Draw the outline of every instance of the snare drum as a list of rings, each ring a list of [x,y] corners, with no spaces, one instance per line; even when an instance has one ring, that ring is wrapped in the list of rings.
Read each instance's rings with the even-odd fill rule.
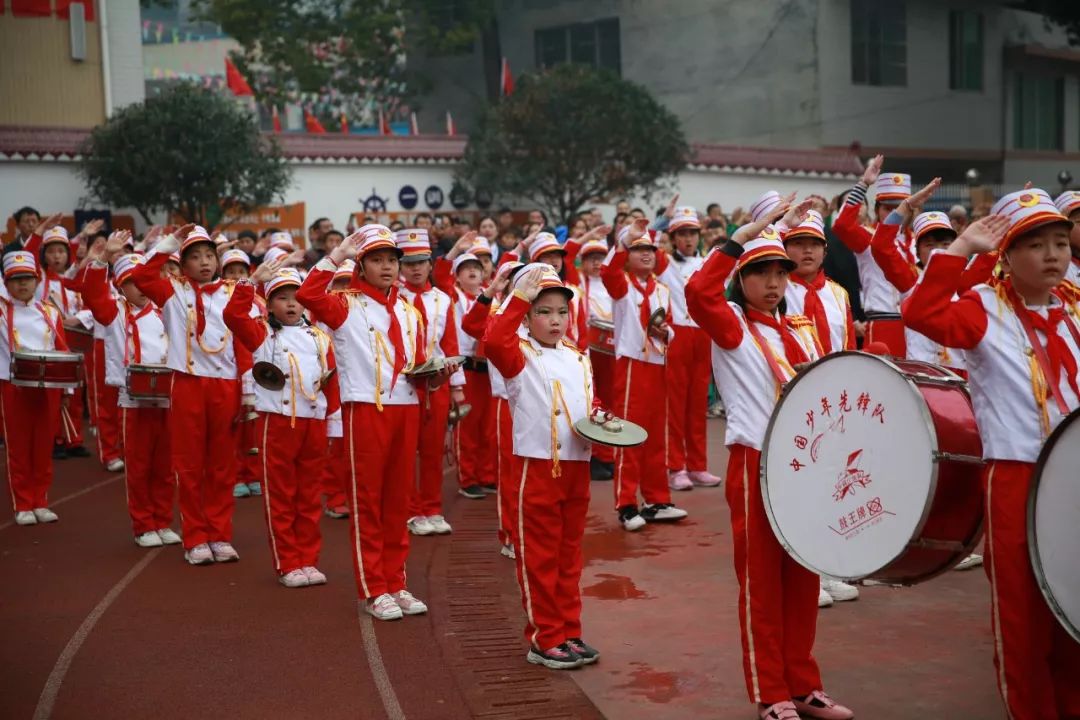
[[[83,354],[58,351],[32,350],[18,350],[11,353],[10,381],[13,385],[27,387],[72,389],[80,387],[84,382]]]
[[[915,584],[948,570],[969,554],[981,538],[984,512],[981,486],[982,448],[966,383],[954,373],[933,364],[847,352],[827,356],[804,369],[787,386],[771,417],[762,454],[761,485],[766,512],[778,540],[795,560],[816,573],[850,581],[869,578],[888,583]]]
[[[88,355],[92,352],[94,341],[93,332],[80,327],[65,327],[64,330],[67,343],[71,351],[78,352]]]
[[[171,383],[173,371],[168,367],[160,365],[154,365],[132,364],[127,367],[127,388],[128,396],[134,400],[168,400],[170,396]]]
[[[1080,409],[1064,419],[1046,441],[1037,462],[1029,493],[1027,530],[1030,556],[1035,576],[1051,610],[1068,633],[1080,643],[1080,564],[1076,560],[1080,545],[1080,473]]]
[[[589,350],[613,356],[615,354],[614,331],[614,324],[600,320],[590,320],[588,329],[589,339]]]

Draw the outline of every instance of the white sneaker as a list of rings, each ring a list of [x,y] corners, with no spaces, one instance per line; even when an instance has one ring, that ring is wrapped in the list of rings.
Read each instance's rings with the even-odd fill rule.
[[[501,547],[500,553],[501,555],[510,559],[516,559],[516,553],[514,548],[512,544],[506,544]]]
[[[37,524],[38,521],[36,515],[31,511],[20,511],[15,514],[15,524],[24,526]]]
[[[381,620],[388,621],[401,619],[403,615],[402,609],[389,593],[385,593],[377,597],[364,603],[366,611],[374,617]]]
[[[106,464],[106,470],[110,472],[119,472],[125,468],[125,463],[123,459],[119,458],[115,458]]]
[[[434,516],[428,516],[427,520],[433,529],[435,534],[450,534],[453,530],[442,515],[436,515]]]
[[[644,527],[647,522],[635,506],[627,506],[619,510],[619,518],[620,522],[626,531],[633,532],[637,531]]]
[[[668,503],[658,503],[653,505],[646,504],[642,507],[641,516],[648,522],[670,522],[680,520],[688,516],[688,511],[676,507]]]
[[[978,554],[972,553],[955,566],[953,570],[960,571],[969,570],[983,565],[984,561],[983,556]]]
[[[406,590],[402,590],[392,596],[397,605],[405,615],[414,615],[423,614],[428,611],[426,604],[419,600]]]
[[[148,531],[134,538],[134,542],[140,547],[146,548],[157,547],[161,547],[164,543],[156,531]]]
[[[49,508],[34,508],[33,513],[39,523],[50,523],[58,521],[58,515]]]
[[[239,560],[239,555],[231,543],[221,541],[209,542],[209,547],[212,553],[215,562],[234,562]]]
[[[182,540],[181,536],[170,528],[164,528],[157,531],[158,534],[164,545],[181,544]]]
[[[279,577],[279,583],[288,588],[296,588],[308,586],[310,583],[307,574],[301,569],[295,569]]]
[[[831,595],[824,588],[819,586],[818,608],[825,608],[833,606],[834,601]]]
[[[204,542],[186,551],[185,552],[185,560],[192,565],[208,565],[214,563],[214,556],[209,545]]]
[[[416,516],[411,518],[407,522],[407,526],[410,533],[414,535],[423,536],[434,534],[435,531],[431,524],[425,516]]]
[[[306,566],[301,569],[306,576],[310,585],[321,585],[327,583],[327,576],[314,566]]]
[[[677,491],[688,491],[694,488],[686,469],[673,472],[669,472],[669,489]]]
[[[821,577],[820,588],[826,592],[836,602],[841,602],[857,600],[859,597],[859,591],[857,587],[838,580]]]

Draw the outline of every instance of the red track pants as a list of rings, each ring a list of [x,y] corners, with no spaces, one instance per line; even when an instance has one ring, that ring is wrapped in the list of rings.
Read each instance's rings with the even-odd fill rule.
[[[178,483],[184,547],[189,549],[203,543],[215,541],[231,541],[235,502],[233,487],[236,481],[236,461],[237,425],[234,421],[239,411],[240,385],[238,380],[216,379],[174,372],[172,378],[170,419],[172,464]]]
[[[513,520],[516,516],[518,486],[516,482],[519,478],[516,459],[513,453],[513,430],[512,415],[508,400],[501,398],[495,398],[496,408],[496,440],[498,449],[497,466],[497,512],[499,525],[498,534],[499,542],[504,545],[513,543],[514,527]]]
[[[589,355],[593,369],[594,385],[594,394],[599,400],[603,409],[615,412],[616,407],[614,386],[615,382],[616,365],[615,356],[590,350]],[[613,463],[615,459],[615,449],[611,446],[594,444],[592,451],[593,458],[606,463]]]
[[[984,485],[987,510],[984,567],[991,583],[992,617],[998,687],[1011,720],[1027,720],[1080,717],[1080,645],[1070,637],[1048,608],[1032,570],[1027,539],[1027,505],[1034,464],[1008,461],[992,461],[984,470]]]
[[[122,457],[121,410],[118,405],[120,388],[106,384],[105,377],[104,341],[95,339],[87,367],[87,384],[86,391],[91,422],[97,429],[99,460],[103,466],[114,460]]]
[[[498,450],[491,441],[495,434],[494,398],[491,393],[489,373],[465,370],[466,382],[464,389],[466,402],[472,406],[469,414],[456,425],[455,448],[460,488],[480,484],[496,484],[495,459]]]
[[[572,638],[581,637],[581,612],[580,579],[583,564],[582,545],[589,503],[589,463],[585,461],[560,461],[560,477],[554,477],[551,460],[519,457],[518,497],[514,521],[518,528],[515,544],[517,574],[527,620],[525,637],[532,646],[540,650],[548,650]]]
[[[125,477],[128,508],[134,535],[169,528],[173,520],[173,505],[176,493],[176,481],[171,464],[171,440],[169,432],[169,410],[165,408],[121,408],[121,425],[125,454]]]
[[[711,341],[706,332],[699,328],[687,326],[675,326],[675,338],[669,346],[666,362],[667,374],[668,425],[667,466],[671,471],[702,471],[707,469],[706,425],[708,405],[708,391],[711,369]]]
[[[343,407],[343,418],[349,473],[350,535],[355,576],[360,598],[373,598],[385,593],[396,593],[406,587],[405,565],[409,549],[409,535],[407,527],[413,483],[408,481],[415,469],[419,420],[419,405],[385,405],[380,412],[373,403],[346,402]]]
[[[67,407],[58,408],[55,438],[55,444],[65,448],[81,447],[84,443],[83,430],[84,423],[83,418],[85,406],[84,399],[84,388],[79,386],[72,395],[64,395],[60,396],[67,399]]]
[[[616,385],[617,413],[623,418],[642,426],[649,435],[644,445],[617,450],[616,455],[616,468],[614,488],[616,508],[637,504],[638,487],[647,504],[671,503],[665,459],[667,422],[666,416],[665,366],[643,362],[620,356],[617,360]]]
[[[349,464],[345,452],[345,444],[342,437],[328,438],[326,459],[321,474],[322,491],[325,497],[325,503],[328,508],[332,508],[347,505],[346,492],[346,486],[349,473]]]
[[[249,453],[251,449],[261,447],[261,427],[258,420],[248,421],[244,419],[238,425],[236,450],[237,462],[237,474],[236,483],[250,484],[261,481],[262,473],[262,462],[260,456]],[[245,419],[247,415],[247,410],[242,408]]]
[[[275,569],[279,575],[317,564],[321,545],[319,523],[322,510],[319,479],[326,452],[326,423],[324,419],[296,418],[274,413],[261,412],[256,424],[257,428],[262,490],[270,547]]]
[[[433,516],[442,514],[442,489],[444,450],[450,403],[450,387],[445,383],[437,389],[426,393],[426,398],[422,399],[418,440],[418,462],[416,491],[413,495],[411,506],[411,515],[416,516]]]
[[[725,489],[731,518],[735,568],[739,583],[739,608],[745,679],[750,701],[769,705],[822,689],[820,674],[812,653],[816,629],[819,578],[790,557],[778,543],[765,513],[760,486],[759,471],[760,451],[738,444],[730,446]]]
[[[56,418],[59,413],[61,390],[15,386],[7,381],[0,381],[0,414],[3,418],[7,477],[14,511],[19,512],[48,507],[47,494],[53,480],[53,467],[52,452],[55,432],[53,422],[41,422],[41,418]]]
[[[889,349],[890,354],[896,357],[902,358],[906,357],[906,341],[902,319],[880,319],[868,321],[864,341],[864,346],[874,342],[884,343]]]

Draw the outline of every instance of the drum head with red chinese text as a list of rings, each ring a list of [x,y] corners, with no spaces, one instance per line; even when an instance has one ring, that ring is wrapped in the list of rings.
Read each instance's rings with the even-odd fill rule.
[[[1048,440],[1040,456],[1029,503],[1029,546],[1034,573],[1051,609],[1068,632],[1080,643],[1080,562],[1076,561],[1080,547],[1080,409],[1065,419]]]
[[[855,353],[827,356],[802,372],[789,384],[772,415],[762,455],[761,487],[766,511],[778,539],[795,560],[817,573],[848,580],[869,577],[900,556],[925,521],[937,476],[932,456],[937,447],[930,416],[922,396],[904,374],[882,358]]]

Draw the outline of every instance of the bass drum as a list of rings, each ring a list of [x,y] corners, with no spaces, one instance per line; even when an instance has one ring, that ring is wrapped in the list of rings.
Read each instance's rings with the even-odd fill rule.
[[[804,369],[787,385],[771,417],[762,453],[761,484],[765,509],[779,542],[794,559],[815,573],[849,581],[871,578],[885,583],[917,584],[951,568],[970,553],[981,537],[984,512],[981,487],[982,449],[965,381],[938,365],[844,351],[827,356]]]
[[[1044,596],[1053,613],[1069,634],[1080,643],[1080,562],[1076,559],[1080,548],[1080,410],[1076,410],[1063,420],[1049,437],[1040,453],[1029,493],[1028,512],[1028,532],[1029,550],[1034,573]]]

